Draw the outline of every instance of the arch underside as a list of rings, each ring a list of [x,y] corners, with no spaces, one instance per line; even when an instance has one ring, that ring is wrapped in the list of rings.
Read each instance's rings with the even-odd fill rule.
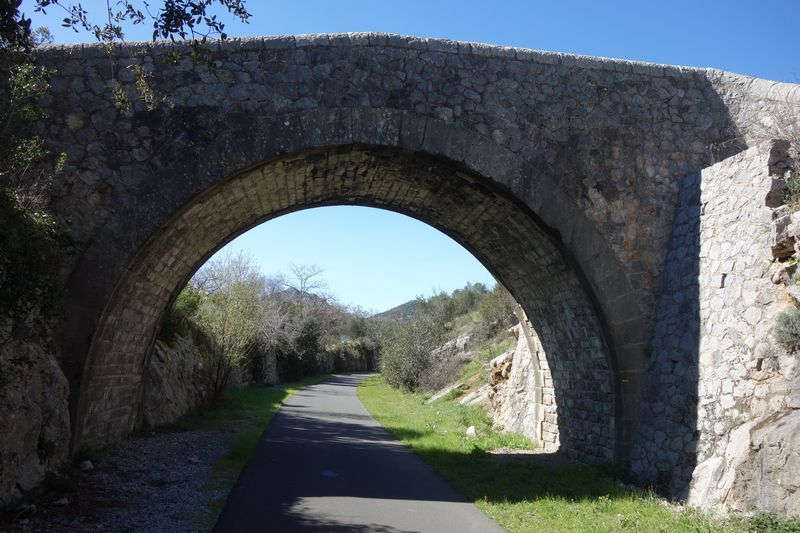
[[[141,249],[117,285],[97,328],[84,369],[76,423],[76,444],[99,443],[117,439],[134,429],[142,386],[142,377],[163,313],[182,286],[207,258],[237,235],[266,220],[295,210],[324,205],[357,205],[383,208],[404,213],[438,228],[471,251],[513,294],[526,312],[547,354],[558,404],[557,421],[562,449],[567,455],[585,462],[609,462],[615,458],[616,402],[614,366],[597,311],[581,280],[554,236],[532,214],[503,191],[492,189],[485,181],[444,160],[419,153],[394,149],[354,145],[314,150],[275,159],[241,172],[199,195],[173,217]]]

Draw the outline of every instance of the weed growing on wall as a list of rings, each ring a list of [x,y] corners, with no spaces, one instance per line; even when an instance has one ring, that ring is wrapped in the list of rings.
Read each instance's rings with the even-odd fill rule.
[[[800,311],[796,308],[791,308],[781,313],[777,316],[774,331],[774,338],[782,347],[791,352],[800,348]]]

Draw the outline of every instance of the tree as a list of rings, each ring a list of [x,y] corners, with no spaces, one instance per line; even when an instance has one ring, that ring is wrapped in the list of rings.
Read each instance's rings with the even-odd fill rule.
[[[23,19],[19,13],[20,1],[4,2],[0,8],[0,225],[3,229],[0,233],[0,319],[11,318],[15,327],[33,312],[46,316],[58,308],[59,288],[56,282],[59,266],[59,237],[56,225],[47,212],[53,176],[59,171],[65,160],[64,154],[51,155],[45,148],[40,132],[40,124],[46,117],[35,102],[49,90],[49,71],[31,62],[27,51],[47,36],[44,32],[30,32],[30,23],[17,23]]]
[[[483,334],[488,337],[495,335],[501,330],[511,326],[516,320],[515,311],[517,306],[517,302],[507,289],[499,283],[496,283],[494,288],[482,299],[478,305],[478,314],[482,324]]]
[[[304,265],[292,263],[289,268],[292,278],[287,283],[288,288],[292,289],[298,294],[298,298],[301,304],[307,303],[310,296],[314,296],[318,298],[325,298],[323,291],[327,290],[327,284],[322,277],[323,269],[316,265]]]
[[[441,323],[435,316],[422,312],[417,312],[408,322],[376,321],[375,326],[377,330],[375,334],[380,340],[380,371],[388,383],[406,390],[414,390],[418,388],[424,373],[431,365],[431,352],[442,342],[444,330]]]
[[[414,315],[409,320],[371,320],[372,335],[380,342],[380,371],[388,383],[411,391],[437,382],[438,378],[431,380],[431,374],[441,377],[436,366],[442,362],[432,358],[432,351],[442,345],[460,321],[456,318],[468,316],[473,323],[471,327],[481,336],[490,338],[514,322],[515,300],[501,284],[497,283],[491,292],[484,285],[479,283],[467,284],[464,288],[454,290],[451,294],[440,292],[427,298],[418,298]]]
[[[244,367],[248,356],[261,338],[263,310],[264,279],[255,267],[252,260],[242,252],[237,255],[227,254],[213,260],[204,269],[214,273],[216,285],[213,292],[208,292],[206,298],[199,306],[196,313],[196,322],[214,340],[218,350],[215,358],[216,362],[215,391],[220,394],[229,381],[231,371],[237,366]]]

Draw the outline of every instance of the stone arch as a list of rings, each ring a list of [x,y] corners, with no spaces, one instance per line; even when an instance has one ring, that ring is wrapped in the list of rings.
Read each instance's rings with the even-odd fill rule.
[[[586,460],[615,460],[624,468],[637,415],[636,409],[648,321],[639,304],[639,294],[596,229],[550,180],[535,173],[530,164],[477,133],[410,113],[355,109],[331,111],[315,110],[275,117],[239,114],[212,117],[210,110],[175,110],[169,119],[180,117],[183,135],[179,143],[169,138],[157,161],[150,161],[155,172],[134,191],[123,189],[109,220],[79,260],[68,283],[62,365],[71,383],[70,409],[74,425],[73,447],[116,439],[131,429],[134,420],[130,405],[135,405],[146,348],[136,357],[118,348],[125,333],[150,312],[149,320],[156,320],[168,301],[148,307],[138,303],[116,310],[113,302],[125,302],[130,283],[142,285],[152,282],[143,268],[156,262],[150,251],[181,211],[211,194],[224,176],[237,176],[283,154],[318,153],[316,147],[368,145],[392,149],[449,162],[453,170],[439,175],[458,175],[462,188],[494,190],[535,225],[559,253],[551,256],[556,268],[572,273],[571,283],[577,283],[585,303],[578,307],[581,316],[591,317],[592,326],[585,325],[587,342],[603,352],[611,378],[571,401],[573,405],[595,405],[597,397],[612,397],[596,410],[576,408],[581,413],[575,436],[606,418],[613,420],[600,441],[574,453]],[[493,263],[490,251],[478,251],[467,237],[458,237],[446,223],[430,216],[415,215],[402,205],[390,208],[416,216],[446,232],[475,254],[522,301],[530,300],[540,290],[523,271],[503,274]],[[501,243],[511,227],[524,235],[527,225],[500,221],[485,229],[495,243]],[[558,389],[571,389],[574,382],[583,383],[580,372],[563,372]],[[126,340],[147,347],[154,332],[148,329]],[[538,252],[536,246],[519,250],[518,264],[536,259]],[[370,203],[342,198],[332,203],[385,206],[392,196]],[[564,338],[577,342],[586,335],[574,327]],[[264,215],[247,223],[239,222],[238,233],[268,217]],[[567,317],[574,311],[556,306],[549,313]],[[563,448],[573,449],[560,420]],[[216,133],[212,136],[194,131],[211,126]],[[590,360],[582,359],[582,372],[591,372]],[[551,330],[533,320],[545,338]],[[181,284],[161,287],[161,291],[175,291]],[[525,306],[530,315],[537,315],[535,307]],[[190,276],[192,269],[185,271],[183,282]],[[566,349],[563,361],[573,356]]]
[[[470,250],[515,296],[526,311],[549,357],[555,393],[561,405],[558,422],[562,449],[576,459],[589,462],[609,462],[620,452],[617,432],[620,379],[606,326],[589,284],[555,232],[508,190],[455,162],[426,153],[368,145],[352,144],[305,150],[253,165],[201,192],[159,226],[128,263],[102,311],[84,366],[75,408],[75,445],[111,441],[134,429],[142,373],[164,310],[190,276],[211,254],[240,233],[268,219],[295,210],[315,206],[350,204],[385,208],[406,214],[440,229]]]
[[[217,187],[247,172],[279,160],[350,147],[393,150],[450,167],[433,182],[457,181],[461,188],[484,187],[511,202],[508,212],[521,214],[549,238],[557,266],[577,280],[593,322],[591,338],[603,338],[613,394],[615,458],[626,471],[636,425],[642,442],[654,436],[648,414],[639,415],[645,368],[657,373],[648,378],[663,383],[657,372],[671,357],[653,344],[660,320],[659,302],[669,299],[669,251],[678,194],[699,170],[738,152],[772,127],[757,127],[762,116],[797,116],[798,87],[718,71],[604,59],[452,41],[379,34],[334,34],[330,35],[265,37],[210,43],[209,62],[173,61],[173,52],[187,51],[185,42],[119,45],[111,59],[99,45],[49,47],[36,51],[43,65],[59,70],[51,82],[51,95],[41,102],[51,119],[43,135],[49,147],[67,152],[68,164],[56,180],[55,210],[68,229],[73,251],[64,268],[67,283],[60,363],[70,382],[70,408],[75,427],[73,444],[111,439],[124,433],[137,390],[137,358],[119,349],[123,338],[153,307],[131,300],[127,309],[119,307],[141,274],[162,263],[152,248],[179,217]],[[150,74],[156,92],[169,98],[152,109],[134,97],[132,110],[117,110],[109,93],[109,73],[117,72],[115,83],[135,97],[134,63]],[[518,298],[528,282],[529,313],[535,316],[534,295],[547,302],[545,292],[527,271],[516,280]],[[533,264],[544,238],[532,249],[517,248],[517,266]],[[580,406],[607,392],[588,388],[578,379]],[[497,240],[512,233],[505,220],[483,230]],[[679,422],[695,433],[696,401],[685,402],[690,416]],[[557,331],[572,344],[586,335],[575,326]],[[584,411],[583,417],[567,417],[592,427],[604,415]],[[573,365],[586,353],[566,351],[558,359]],[[443,228],[454,235],[455,221],[442,218]],[[572,384],[569,372],[560,372],[567,389]],[[141,291],[156,281],[139,278]],[[146,346],[150,337],[141,329],[139,341]],[[496,256],[490,252],[483,262],[490,265]],[[655,394],[651,403],[669,402]]]

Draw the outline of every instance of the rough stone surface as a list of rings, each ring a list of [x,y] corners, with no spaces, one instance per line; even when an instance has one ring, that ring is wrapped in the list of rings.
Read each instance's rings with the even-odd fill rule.
[[[800,409],[794,408],[793,410],[780,412],[761,420],[748,434],[743,435],[741,462],[736,466],[730,490],[724,499],[724,504],[732,509],[749,512],[757,511],[774,513],[781,515],[800,515]]]
[[[555,388],[570,400],[572,417],[566,417],[560,429],[561,442],[575,443],[567,449],[586,462],[605,462],[613,459],[615,438],[606,420],[614,415],[613,383],[608,361],[609,356],[595,310],[575,272],[565,262],[554,242],[532,219],[501,194],[471,184],[466,175],[441,162],[419,154],[354,147],[346,147],[281,159],[223,182],[215,194],[201,196],[150,243],[123,284],[117,287],[114,303],[103,318],[107,325],[125,323],[127,328],[102,329],[115,350],[98,352],[91,362],[95,371],[86,396],[87,422],[84,438],[91,442],[123,435],[130,421],[123,414],[131,415],[130,406],[140,385],[137,362],[145,344],[173,292],[206,256],[206,251],[229,238],[233,228],[249,227],[265,213],[285,211],[283,202],[315,204],[336,197],[363,204],[397,208],[442,227],[449,224],[450,232],[459,242],[471,243],[478,257],[490,258],[508,286],[518,286],[517,299],[536,311],[532,316],[545,350],[570,355],[553,371]],[[112,371],[115,380],[112,388],[105,386]],[[125,380],[119,380],[119,369],[126,369]]]
[[[522,323],[512,328],[517,338],[515,348],[492,361],[490,373],[490,411],[495,426],[500,430],[521,433],[535,440],[545,452],[554,452],[559,449],[558,412],[555,392],[546,357],[538,338],[532,328]],[[507,367],[510,363],[510,372]]]
[[[782,284],[776,285],[770,233],[774,212],[766,203],[775,169],[769,162],[788,157],[779,143],[767,142],[688,177],[683,183],[665,268],[664,288],[658,310],[645,398],[637,439],[632,455],[632,472],[642,481],[655,484],[675,496],[686,497],[691,504],[725,510],[796,512],[800,493],[786,474],[795,471],[799,449],[794,398],[798,395],[800,368],[797,354],[786,354],[771,338],[776,315],[792,304]]]
[[[459,404],[463,405],[474,406],[480,405],[481,406],[487,406],[489,401],[489,384],[484,384],[479,388],[462,396],[457,400]]]
[[[0,439],[0,506],[11,503],[40,483],[47,473],[55,471],[67,458],[69,450],[70,422],[68,410],[68,383],[54,357],[41,344],[10,339],[0,342],[0,426],[4,435]]]
[[[210,400],[214,392],[214,368],[209,358],[203,355],[197,347],[188,339],[178,335],[169,343],[159,340],[155,344],[145,378],[144,393],[142,399],[141,411],[142,423],[146,426],[157,426],[170,423],[190,411],[201,406]]]
[[[435,360],[442,359],[450,359],[457,355],[463,355],[471,347],[473,340],[473,334],[465,334],[457,337],[446,342],[441,346],[431,352],[431,358]]]
[[[463,382],[458,382],[448,385],[435,392],[435,393],[425,402],[429,404],[437,401],[443,398],[448,394],[454,390],[459,389],[463,386]]]

